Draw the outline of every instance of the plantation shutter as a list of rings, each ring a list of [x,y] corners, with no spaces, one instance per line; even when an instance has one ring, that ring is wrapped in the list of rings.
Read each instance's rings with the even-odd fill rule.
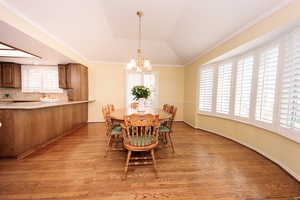
[[[284,43],[285,52],[284,59],[282,79],[281,95],[280,116],[280,125],[286,128],[300,130],[300,30],[299,28],[287,36]]]
[[[149,98],[148,98],[146,102],[147,106],[153,107],[157,107],[158,105],[158,82],[156,74],[152,73],[145,73],[143,77],[144,86],[149,88],[151,92],[151,94]]]
[[[226,64],[223,64],[218,67],[218,81],[217,92],[216,111],[217,113],[228,114],[229,112],[230,100],[231,84],[232,64],[230,63]]]
[[[278,61],[279,51],[279,47],[277,46],[266,50],[261,53],[259,60],[258,79],[257,86],[256,109],[255,118],[256,120],[268,123],[272,123],[273,119],[273,114],[275,98],[276,81]]]
[[[36,66],[22,65],[21,69],[22,81],[22,92],[32,92],[53,93],[61,93],[64,91],[63,90],[59,88],[58,71],[58,67],[56,66],[47,67],[43,66]]]
[[[238,61],[237,68],[236,88],[235,99],[235,110],[234,112],[236,116],[247,118],[249,117],[249,112],[251,96],[252,76],[254,60],[253,56],[249,56]]]
[[[199,110],[202,111],[211,112],[212,110],[213,87],[214,69],[211,67],[203,67],[200,72],[200,76],[199,95]]]
[[[58,71],[58,67],[43,67],[41,68],[42,74],[42,92],[46,93],[50,93],[55,92],[58,90],[60,90],[59,87],[59,81],[58,76],[59,78]]]

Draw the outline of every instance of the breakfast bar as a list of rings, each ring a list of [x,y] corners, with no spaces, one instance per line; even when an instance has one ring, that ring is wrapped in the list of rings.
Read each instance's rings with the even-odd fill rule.
[[[87,123],[88,115],[88,103],[92,101],[69,101],[65,102],[48,103],[36,102],[16,103],[0,104],[0,122],[2,125],[0,128],[0,158],[23,158],[36,150],[58,139],[63,136],[68,134],[81,127]]]

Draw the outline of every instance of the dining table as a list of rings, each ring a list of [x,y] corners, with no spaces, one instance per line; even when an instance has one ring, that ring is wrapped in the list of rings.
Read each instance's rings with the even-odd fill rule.
[[[111,111],[110,115],[112,119],[112,120],[116,121],[120,121],[120,122],[124,121],[124,117],[133,114],[137,114],[143,116],[141,115],[150,114],[157,115],[159,116],[159,120],[162,121],[170,119],[172,116],[170,113],[166,112],[161,109],[157,108],[147,107],[142,110],[143,111],[133,108],[125,108],[117,109],[113,111]]]

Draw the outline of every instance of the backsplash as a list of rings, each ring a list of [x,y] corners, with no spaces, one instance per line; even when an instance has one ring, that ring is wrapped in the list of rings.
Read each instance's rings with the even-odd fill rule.
[[[23,93],[21,89],[2,88],[1,88],[0,89],[0,99],[6,98],[4,96],[4,94],[10,94],[10,98],[20,100],[38,100],[45,95],[49,96],[52,98],[56,98],[60,100],[58,101],[68,101],[67,89],[66,91],[65,89],[63,93]]]

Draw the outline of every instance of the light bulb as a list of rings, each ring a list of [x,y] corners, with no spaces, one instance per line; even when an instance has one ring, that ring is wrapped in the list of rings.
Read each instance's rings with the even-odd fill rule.
[[[142,72],[141,68],[139,67],[138,66],[136,71],[138,72]]]
[[[136,62],[135,59],[131,59],[131,62],[130,62],[133,68],[137,67],[136,66]]]
[[[127,69],[130,70],[133,68],[132,64],[130,63],[127,64]]]
[[[145,69],[146,68],[149,70],[153,69],[152,68],[152,67],[149,60],[147,58],[144,62]]]

